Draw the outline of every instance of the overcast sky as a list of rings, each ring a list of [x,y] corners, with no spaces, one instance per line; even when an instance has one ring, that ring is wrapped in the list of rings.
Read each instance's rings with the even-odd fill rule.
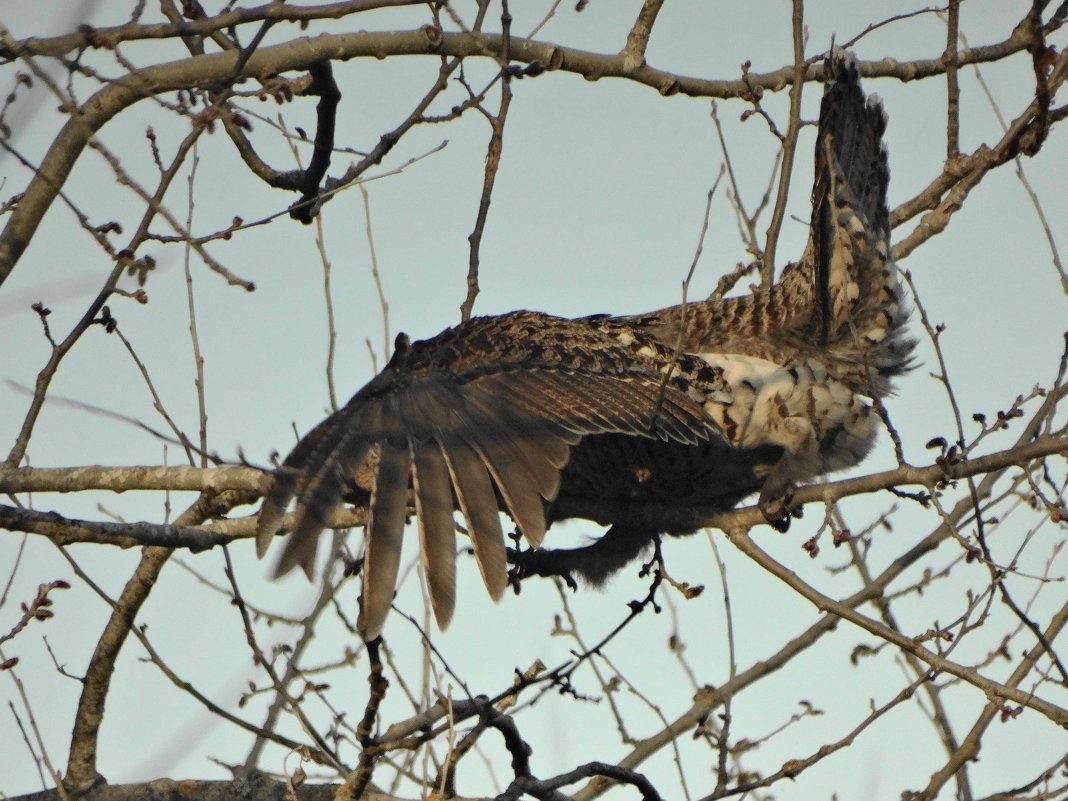
[[[567,316],[645,311],[676,303],[697,244],[707,195],[724,159],[705,98],[663,97],[643,85],[551,73],[515,82],[502,164],[481,252],[479,315],[529,308]],[[322,218],[338,334],[335,376],[339,403],[370,379],[398,330],[422,339],[458,322],[488,134],[484,118],[471,112],[457,122],[414,129],[366,183],[378,269],[389,307],[387,336],[372,276],[362,193],[351,188],[326,206]],[[329,411],[322,264],[316,230],[284,219],[209,246],[213,256],[257,290],[234,288],[191,256],[200,349],[205,359],[209,446],[225,459],[264,464]],[[1022,185],[1008,166],[986,177],[944,232],[900,265],[911,271],[931,320],[948,326],[942,341],[963,415],[994,412],[1055,375],[1068,308],[1043,229]],[[0,439],[6,454],[20,427],[31,387],[50,350],[30,303],[43,301],[54,336],[65,336],[112,266],[59,201],[0,293]],[[227,778],[221,762],[243,762],[248,738],[197,707],[160,675],[131,640],[118,667],[102,739],[101,770],[112,784],[166,776]],[[885,703],[906,683],[891,657],[850,667],[847,654],[866,637],[842,624],[831,644],[767,680],[735,709],[739,735],[758,739],[786,721],[803,699],[828,712],[767,743],[751,761],[766,772],[846,733],[870,702]],[[108,612],[46,540],[29,538],[0,619],[5,632],[40,582],[66,577],[76,587],[56,598],[56,620],[34,627],[11,646],[53,762],[64,763],[78,684],[56,674],[40,635],[73,674],[83,671]],[[574,641],[548,635],[559,601],[550,583],[531,584],[494,607],[466,559],[455,624],[434,642],[473,691],[493,694],[508,684],[511,668],[565,660]],[[646,53],[651,65],[687,76],[733,79],[747,60],[758,73],[790,62],[788,4],[668,0]],[[236,613],[177,564],[171,564],[140,618],[179,673],[231,710],[252,671]],[[153,243],[148,305],[117,297],[109,304],[179,426],[196,435],[197,399],[181,248]],[[778,798],[874,798],[925,785],[940,747],[918,708],[898,709],[846,761],[826,761],[775,794]],[[339,63],[338,145],[365,152],[407,115],[437,74],[436,59],[404,57]],[[46,405],[27,454],[32,466],[181,464],[184,454],[127,423],[60,402]],[[884,99],[889,118],[890,207],[914,196],[936,175],[945,156],[945,82],[866,81]],[[276,213],[294,200],[248,174],[221,130],[200,140],[191,212],[184,182],[177,183],[168,206],[199,235]],[[86,333],[55,379],[50,393],[162,426],[140,373],[117,338],[98,328]],[[814,610],[721,541],[735,608],[746,611],[736,659],[741,668],[768,656],[817,618]],[[721,592],[709,541],[704,534],[667,544],[668,563],[678,579],[711,586],[705,597],[688,605],[679,625],[701,683],[720,684],[727,677]],[[685,709],[692,689],[664,646],[673,614],[643,615],[610,654],[669,720]],[[546,775],[587,759],[619,759],[624,753],[602,702],[581,727],[553,725],[575,704],[549,699],[530,712],[538,770]],[[929,342],[921,342],[921,367],[902,380],[888,405],[912,464],[930,461],[925,441],[955,434],[945,394],[929,374],[938,364]],[[595,52],[619,51],[640,1],[595,0],[580,14],[565,2],[536,38]],[[146,187],[156,176],[144,129],[151,124],[165,155],[187,134],[188,124],[146,101],[106,125],[99,138]],[[777,142],[760,118],[738,121],[747,104],[733,100],[718,107],[743,203],[751,210],[767,188]],[[63,191],[98,224],[115,220],[132,233],[143,207],[96,152],[85,151]],[[33,506],[75,517],[159,521],[184,509],[191,497],[131,493],[35,496]],[[0,22],[15,38],[120,23],[127,4],[87,2],[76,20],[68,3],[0,2]],[[883,27],[855,47],[861,60],[935,58],[944,50],[945,23],[931,13]],[[748,260],[723,183],[718,190],[690,296],[705,296],[735,263]],[[808,54],[852,37],[869,24],[922,4],[842,1],[807,8]],[[973,767],[988,791],[1003,788],[997,771],[1010,762],[1031,776],[1063,750],[1024,719],[991,735],[999,753]],[[1056,128],[1037,159],[1023,163],[1062,252],[1068,239],[1066,132]],[[21,91],[4,118],[19,152],[36,163],[64,121],[39,83]],[[300,576],[270,584],[250,542],[231,548],[247,596],[283,615],[302,615],[315,592]],[[781,560],[838,598],[856,590],[856,579],[826,572],[841,556],[813,563],[798,548],[820,522],[806,517],[784,538],[762,529],[758,540]],[[646,585],[631,571],[606,590],[572,597],[591,641],[611,629]],[[799,256],[807,235],[813,128],[803,133],[777,267]],[[972,0],[962,5],[962,28],[973,45],[1005,40],[1028,3]],[[971,69],[962,71],[961,146],[967,152],[1001,137],[1001,126]],[[38,777],[6,706],[0,713],[0,791],[14,795],[39,789]],[[1031,56],[1023,53],[982,71],[1006,119],[1015,117],[1032,99]],[[137,554],[83,545],[73,556],[114,597],[136,562]],[[915,632],[957,614],[965,588],[953,585],[904,604]],[[426,14],[419,9],[368,14],[337,26],[313,25],[307,33],[418,28]],[[313,131],[314,100],[284,105],[247,101],[248,110]],[[183,57],[180,42],[124,44],[121,54],[139,67]],[[916,513],[888,535],[887,560],[937,525],[936,515]],[[253,118],[256,143],[277,168],[293,167],[292,155],[266,121]],[[844,514],[858,530],[895,505],[887,495],[847,502]],[[514,36],[532,31],[552,3],[512,2]],[[9,156],[0,155],[3,200],[24,188],[28,173]],[[220,553],[181,557],[210,580],[223,584]],[[343,676],[353,718],[363,706],[363,664]],[[575,523],[549,533],[554,545],[601,533],[593,524]],[[401,654],[416,644],[414,632],[395,614],[388,630]],[[24,537],[0,534],[0,568],[13,564]],[[887,470],[896,464],[884,440],[860,471]],[[635,737],[656,729],[658,716],[635,701]],[[949,695],[966,715],[986,701],[969,687]],[[674,788],[670,753],[642,767]],[[348,635],[338,625],[317,654],[325,660],[340,652]],[[410,577],[397,603],[422,616],[417,583]],[[106,76],[121,72],[109,53],[85,55]],[[768,95],[765,108],[785,127],[787,98]],[[466,78],[479,87],[495,67],[471,62]],[[820,88],[808,86],[803,117],[816,119]],[[706,787],[710,766],[694,761],[693,786]],[[434,109],[443,114],[463,97],[456,87]],[[903,726],[923,734],[883,748]],[[297,35],[295,27],[279,26],[265,43]],[[961,660],[979,659],[991,643],[979,641]],[[14,86],[14,66],[0,74],[0,92]],[[263,761],[265,769],[282,770],[281,752]],[[0,675],[3,698],[15,697],[12,681]],[[263,635],[268,642],[290,636],[278,627]],[[915,219],[894,231],[895,242],[914,228]],[[989,449],[1009,446],[1012,431]],[[1051,572],[1065,574],[1063,554]],[[355,586],[343,602],[355,608]]]

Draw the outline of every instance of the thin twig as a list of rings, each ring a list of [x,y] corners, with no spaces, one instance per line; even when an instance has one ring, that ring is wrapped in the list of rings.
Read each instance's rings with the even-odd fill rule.
[[[961,679],[990,697],[1011,701],[1033,710],[1059,725],[1068,727],[1068,711],[1046,700],[1018,690],[1013,686],[995,681],[971,668],[951,661],[924,647],[918,642],[895,631],[889,627],[821,593],[802,580],[793,572],[774,559],[754,543],[745,529],[735,529],[727,532],[729,539],[738,549],[819,609],[848,621],[926,662],[935,671],[948,673]]]
[[[774,281],[776,248],[785,214],[798,138],[801,125],[801,100],[806,71],[804,56],[804,11],[803,0],[792,0],[792,33],[794,64],[792,85],[790,91],[790,105],[788,126],[782,142],[782,156],[776,200],[766,237],[761,269],[761,285],[767,289]]]
[[[492,193],[503,150],[503,133],[512,97],[511,76],[508,70],[510,58],[511,40],[509,35],[512,18],[508,11],[507,0],[502,0],[502,52],[501,59],[502,71],[500,108],[495,116],[489,116],[491,135],[488,146],[483,186],[474,228],[468,239],[470,248],[466,296],[460,307],[461,319],[465,321],[471,317],[475,300],[479,292],[479,280],[480,248],[492,197]]]
[[[1014,157],[1016,174],[1028,195],[1038,217],[1049,246],[1054,266],[1059,275],[1063,291],[1068,295],[1068,275],[1060,255],[1059,247],[1044,209],[1037,194],[1027,177],[1021,156]],[[978,65],[974,65],[975,77],[988,100],[995,115],[1003,131],[1007,133],[1008,127],[999,105],[993,95]],[[959,36],[961,43],[967,48],[969,47],[966,37],[962,32]]]
[[[723,597],[724,615],[726,628],[729,668],[729,680],[733,682],[737,675],[737,665],[734,632],[734,625],[726,567],[720,555],[715,537],[708,531],[708,538],[720,577]],[[724,701],[722,714],[720,718],[722,722],[718,733],[717,756],[717,774],[715,794],[720,794],[725,791],[730,777],[727,765],[730,748],[731,707],[732,699],[728,696]]]
[[[365,229],[371,268],[371,275],[375,288],[381,313],[383,334],[382,347],[382,352],[384,359],[390,352],[390,337],[389,304],[385,294],[379,270],[371,220],[370,199],[366,188],[361,184],[360,189],[364,205],[364,213]]]
[[[957,49],[959,30],[959,12],[960,0],[949,0],[947,19],[947,43],[944,56],[946,63],[947,101],[947,142],[946,155],[947,163],[953,163],[960,155],[959,145],[960,139],[960,90],[958,78]]]

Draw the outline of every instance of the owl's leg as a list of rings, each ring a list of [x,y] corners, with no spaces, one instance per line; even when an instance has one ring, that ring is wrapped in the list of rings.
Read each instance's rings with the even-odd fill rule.
[[[815,473],[814,465],[818,445],[811,422],[799,416],[790,416],[778,421],[776,434],[784,449],[783,455],[767,472],[758,497],[758,507],[767,523],[781,533],[789,529],[791,516],[801,517],[800,510],[792,507],[791,501],[797,480],[805,478]]]
[[[595,586],[600,586],[612,575],[642,554],[653,542],[657,532],[644,528],[632,528],[614,524],[604,535],[588,546],[570,549],[548,549],[542,548],[522,550],[508,549],[507,554],[508,561],[514,565],[512,573],[515,578],[522,579],[531,576],[561,576],[572,588],[576,586],[574,575]]]

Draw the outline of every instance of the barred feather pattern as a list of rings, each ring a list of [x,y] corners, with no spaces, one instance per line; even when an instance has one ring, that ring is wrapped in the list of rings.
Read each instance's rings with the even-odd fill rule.
[[[792,483],[856,464],[867,454],[876,432],[867,398],[886,394],[892,378],[908,369],[912,344],[903,333],[907,317],[889,247],[887,154],[881,140],[887,121],[877,100],[864,98],[853,57],[837,50],[829,61],[815,154],[812,235],[802,258],[771,289],[737,298],[704,301],[635,316],[568,319],[527,311],[470,320],[416,344],[400,336],[390,363],[347,403],[303,438],[271,477],[260,515],[257,544],[261,557],[281,527],[286,507],[296,497],[295,516],[276,568],[277,575],[299,566],[312,575],[317,538],[344,499],[368,507],[359,629],[368,640],[382,631],[397,582],[407,517],[413,507],[431,604],[440,627],[448,625],[455,609],[458,512],[489,595],[499,599],[508,583],[506,547],[500,513],[507,514],[528,544],[527,573],[572,571],[599,582],[635,556],[659,533],[686,534],[707,514],[731,508],[747,495],[760,491],[762,502]],[[595,545],[569,551],[540,550],[547,528],[555,521],[577,517],[612,526]]]
[[[680,341],[685,352],[740,354],[784,365],[814,359],[822,364],[828,376],[869,397],[880,397],[892,391],[891,380],[909,370],[914,342],[905,331],[909,313],[890,252],[890,223],[886,197],[889,180],[888,155],[882,139],[888,121],[878,97],[864,98],[854,57],[837,48],[824,68],[829,81],[823,96],[814,158],[815,164],[810,238],[801,260],[787,267],[779,281],[771,287],[738,297],[700,301],[627,318],[665,342]]]

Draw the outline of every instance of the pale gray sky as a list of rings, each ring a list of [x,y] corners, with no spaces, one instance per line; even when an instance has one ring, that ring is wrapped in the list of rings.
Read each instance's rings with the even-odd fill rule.
[[[552,73],[515,82],[504,155],[482,248],[478,314],[529,308],[565,315],[639,312],[675,303],[694,253],[707,193],[723,160],[705,99],[663,98],[645,86]],[[258,287],[253,294],[230,286],[192,257],[212,450],[262,463],[319,420],[328,408],[322,269],[313,228],[282,220],[210,246],[215,258]],[[1006,167],[985,178],[946,231],[900,265],[912,272],[930,318],[948,326],[942,340],[963,416],[1007,408],[1017,394],[1053,380],[1068,310],[1042,229],[1020,181]],[[423,339],[458,321],[488,133],[484,119],[471,113],[456,123],[415,129],[373,174],[386,173],[448,141],[444,149],[367,186],[390,328]],[[804,699],[825,711],[767,743],[746,762],[766,773],[846,734],[869,706],[887,702],[907,682],[889,654],[849,667],[848,653],[871,638],[843,623],[831,639],[742,697],[733,710],[737,735],[758,739],[784,723]],[[212,759],[240,763],[249,747],[244,733],[212,718],[170,685],[130,642],[109,698],[100,762],[108,781],[228,776]],[[111,265],[58,201],[0,295],[0,444],[11,447],[29,399],[12,385],[31,386],[50,352],[30,303],[44,301],[54,335],[65,336]],[[47,635],[58,660],[76,675],[83,670],[108,613],[46,540],[30,537],[0,622],[5,632],[39,583],[63,577],[76,587],[56,597],[56,619],[34,627],[11,645],[52,761],[63,764],[78,684],[56,674],[40,636]],[[466,560],[455,624],[434,642],[474,692],[495,693],[538,656],[551,666],[565,660],[574,642],[548,633],[557,593],[544,581],[492,605]],[[733,79],[746,59],[761,73],[790,61],[789,4],[670,0],[661,12],[647,54],[651,65],[688,75]],[[139,619],[177,671],[230,710],[253,674],[238,617],[227,603],[174,563]],[[879,798],[922,787],[942,754],[914,704],[898,708],[875,726],[843,760],[826,760],[774,794],[779,798]],[[381,312],[372,282],[361,195],[353,188],[326,206],[322,219],[332,275],[338,341],[336,380],[341,403],[373,375],[366,339],[383,359]],[[153,246],[159,265],[148,284],[148,306],[116,297],[110,305],[180,427],[194,434],[197,410],[181,250]],[[406,115],[437,74],[436,59],[405,57],[335,65],[341,91],[337,144],[365,151]],[[129,425],[54,402],[46,406],[28,452],[34,466],[181,463],[182,454]],[[864,83],[884,100],[890,119],[891,207],[918,193],[945,159],[945,84],[940,79],[908,84],[886,79]],[[720,540],[739,626],[738,666],[769,656],[816,619],[816,611]],[[139,373],[117,338],[90,330],[61,368],[50,393],[161,425]],[[198,235],[280,211],[293,197],[268,189],[238,163],[221,130],[199,144],[192,227]],[[665,546],[674,577],[709,588],[680,612],[679,630],[701,683],[720,684],[728,675],[721,592],[709,540],[702,534]],[[525,725],[542,776],[590,759],[622,758],[605,703],[578,706],[554,697],[529,712]],[[693,689],[666,646],[672,615],[643,615],[608,655],[670,720],[685,710]],[[912,463],[928,462],[927,439],[954,434],[945,394],[928,374],[938,366],[929,342],[921,342],[921,367],[902,380],[888,405]],[[989,755],[972,768],[986,792],[1002,789],[1005,764],[1030,777],[1064,750],[1044,723],[1027,714],[988,735]],[[595,0],[580,14],[565,2],[536,38],[597,52],[619,51],[640,2]],[[149,187],[155,172],[143,133],[152,124],[165,154],[187,133],[187,124],[145,101],[106,126],[99,138]],[[132,232],[142,206],[97,153],[85,152],[64,191],[99,224],[113,219]],[[758,117],[739,123],[745,103],[718,106],[744,202],[751,209],[765,189],[776,142]],[[857,589],[855,577],[826,571],[845,557],[833,553],[811,562],[798,547],[820,523],[815,510],[783,537],[762,529],[757,539],[781,561],[837,598]],[[1037,160],[1023,163],[1063,252],[1068,232],[1066,132],[1056,128]],[[944,47],[945,25],[932,14],[879,29],[856,47],[859,59],[937,57]],[[723,184],[716,197],[692,292],[701,297],[745,255]],[[33,497],[34,506],[77,517],[163,520],[165,499],[156,493]],[[886,3],[840,1],[809,4],[808,53],[847,39],[891,12]],[[314,592],[299,576],[271,584],[250,543],[232,548],[248,598],[281,614],[302,615]],[[21,95],[5,117],[20,153],[38,161],[63,122],[40,85]],[[590,641],[609,630],[646,586],[629,571],[605,591],[571,596]],[[973,45],[1004,40],[1028,3],[972,0],[962,5],[962,27]],[[0,791],[15,795],[40,788],[7,704],[0,713]],[[0,21],[16,38],[71,29],[69,4],[1,1]],[[900,604],[914,634],[960,615],[967,586],[944,584]],[[1025,52],[982,71],[1008,119],[1030,102],[1030,57]],[[971,70],[963,70],[962,149],[995,142],[1002,131]],[[71,552],[105,590],[116,596],[138,555],[85,545]],[[909,511],[886,538],[882,564],[938,524],[935,514]],[[800,146],[789,210],[808,219],[812,128]],[[180,45],[150,41],[123,45],[122,55],[140,66],[182,57]],[[312,130],[314,100],[284,106],[248,101],[251,110]],[[703,745],[681,742],[691,787],[706,788],[714,759]],[[894,504],[882,494],[845,503],[846,519],[858,530]],[[360,17],[360,28],[416,28],[427,20],[419,8]],[[634,696],[622,693],[637,738],[659,728],[658,717]],[[512,2],[514,36],[531,30],[552,3]],[[783,228],[778,266],[799,255],[808,229],[794,220]],[[642,767],[664,790],[678,785],[671,754],[665,751]],[[362,664],[346,675],[337,697],[362,710],[365,676]],[[289,167],[292,158],[262,120],[253,124],[274,166]],[[85,20],[99,26],[122,21],[125,3],[87,3]],[[947,698],[966,722],[986,701],[973,688],[961,687]],[[4,199],[25,186],[26,170],[0,155]],[[399,653],[414,653],[415,633],[396,615],[386,633]],[[222,584],[222,555],[209,553],[180,560]],[[979,661],[994,644],[978,636],[955,653],[959,662]],[[333,658],[350,635],[339,626],[319,643],[322,660]],[[896,464],[884,439],[860,471],[888,469]],[[0,535],[0,567],[13,564],[23,536]],[[601,530],[581,522],[551,533],[552,545]],[[417,581],[410,575],[397,604],[420,616]],[[120,72],[107,53],[85,55],[106,75]],[[1065,591],[1057,584],[1040,593],[1037,609],[1048,609]],[[767,96],[766,109],[785,122],[786,95]],[[808,86],[803,116],[815,120],[820,91]],[[492,65],[470,63],[472,86],[492,75]],[[170,209],[185,220],[184,185],[171,194]],[[406,713],[397,692],[383,713],[387,722]],[[279,26],[266,42],[297,35],[291,26]],[[0,675],[0,695],[14,700],[12,681]],[[282,770],[281,752],[264,759],[264,768]],[[266,643],[288,636],[277,626],[263,633]],[[0,76],[5,93],[15,78],[10,65]],[[579,689],[598,691],[587,671]],[[923,6],[900,1],[894,13]],[[172,516],[189,498],[173,497]],[[1063,554],[1050,571],[1065,574]],[[990,449],[1010,445],[1012,431]],[[344,601],[354,611],[356,587]]]

